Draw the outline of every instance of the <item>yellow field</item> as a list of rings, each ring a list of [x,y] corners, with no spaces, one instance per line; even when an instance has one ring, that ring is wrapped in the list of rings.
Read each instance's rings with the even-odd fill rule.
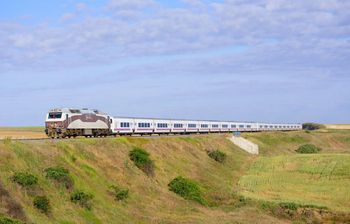
[[[329,129],[345,129],[350,130],[350,124],[325,124],[326,128]]]
[[[0,130],[0,139],[10,138],[13,139],[19,139],[38,138],[45,138],[47,137],[45,133],[44,132],[44,128],[42,127],[14,127],[16,128],[8,127],[1,127]]]

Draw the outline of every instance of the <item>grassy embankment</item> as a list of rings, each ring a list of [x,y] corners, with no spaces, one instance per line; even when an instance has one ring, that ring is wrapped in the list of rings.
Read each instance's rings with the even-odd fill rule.
[[[328,211],[343,212],[349,210],[348,197],[350,191],[346,189],[350,183],[349,155],[350,149],[350,131],[331,131],[326,130],[308,133],[304,132],[272,133],[249,133],[243,135],[260,145],[262,156],[252,157],[231,144],[224,135],[197,136],[150,139],[120,138],[116,139],[80,139],[61,142],[42,141],[26,143],[7,140],[0,143],[0,180],[3,186],[0,185],[0,214],[9,214],[15,217],[27,219],[28,223],[59,223],[63,224],[76,223],[176,223],[290,223],[293,218],[266,209],[266,203],[293,202],[305,205],[326,206]],[[83,209],[69,200],[71,191],[45,178],[44,169],[58,165],[63,166],[69,170],[74,180],[74,188],[93,194],[92,210]],[[202,193],[209,206],[204,206],[192,201],[188,201],[169,191],[168,183],[177,176],[183,176],[194,180],[200,184]],[[129,158],[129,152],[135,146],[143,148],[148,152],[155,165],[155,175],[151,178],[137,168]],[[25,189],[12,182],[11,178],[16,171],[28,171],[39,178],[38,185],[35,189]],[[41,213],[33,207],[33,194],[45,194],[50,200],[53,210],[48,216]],[[294,150],[304,143],[312,143],[322,148],[321,154],[313,155],[296,155]],[[122,202],[116,202],[109,192],[111,185],[117,185],[129,189],[129,198]],[[226,154],[227,158],[223,164],[216,162],[207,155],[207,151],[218,149]],[[22,207],[24,212],[20,213],[18,207]],[[2,190],[9,191],[7,195]]]
[[[82,139],[59,142],[44,141],[25,143],[13,141],[0,142],[0,178],[4,188],[9,192],[10,197],[1,206],[0,213],[9,214],[17,201],[22,208],[23,212],[29,223],[140,223],[229,223],[235,220],[241,222],[253,222],[260,219],[262,223],[280,222],[277,218],[260,212],[257,207],[243,207],[239,210],[238,181],[243,172],[247,170],[253,159],[244,152],[234,146],[223,136],[210,136],[184,137],[153,139],[134,139],[130,138],[108,139]],[[69,170],[74,180],[74,189],[82,190],[94,195],[91,210],[84,209],[75,204],[71,203],[69,190],[55,184],[44,176],[44,170],[49,167],[58,165],[63,166]],[[168,190],[168,185],[171,180],[179,175],[190,178],[200,183],[204,197],[208,202],[210,206],[203,206],[198,203],[185,200]],[[148,177],[131,162],[128,155],[133,146],[141,147],[148,151],[156,166],[154,177]],[[38,177],[38,186],[33,190],[27,190],[12,182],[11,178],[16,171],[27,171]],[[33,207],[33,194],[43,194],[49,197],[53,212],[47,216],[41,213]],[[116,202],[113,196],[108,192],[111,185],[118,185],[129,189],[129,198],[124,202]],[[227,158],[224,164],[219,163],[207,156],[207,150],[219,149],[227,154]],[[24,214],[15,214],[19,219]]]

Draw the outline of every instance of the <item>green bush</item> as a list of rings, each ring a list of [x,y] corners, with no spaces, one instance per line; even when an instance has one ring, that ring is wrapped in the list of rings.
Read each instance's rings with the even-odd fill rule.
[[[203,205],[206,205],[207,203],[203,197],[199,186],[195,181],[179,176],[174,179],[168,184],[169,188],[169,190],[177,194],[186,199],[191,200],[198,202]]]
[[[25,224],[22,222],[17,220],[9,219],[11,218],[1,217],[0,215],[0,224]]]
[[[58,182],[63,184],[67,189],[69,189],[73,187],[73,181],[69,173],[69,170],[66,169],[62,167],[56,166],[58,167],[52,167],[45,169],[46,175],[47,178],[52,179]]]
[[[45,196],[36,196],[34,199],[33,204],[37,209],[46,214],[50,211],[50,204],[49,199]]]
[[[129,154],[130,159],[134,162],[135,165],[149,176],[153,176],[154,174],[154,165],[153,161],[149,158],[149,153],[142,149],[137,147],[135,147]]]
[[[78,204],[82,207],[90,210],[92,206],[92,202],[93,196],[92,194],[86,193],[82,191],[76,191],[72,193],[70,199],[73,203]]]
[[[218,150],[214,150],[216,151],[212,151],[208,153],[209,157],[213,159],[218,162],[222,163],[226,160],[226,156],[227,157],[225,153]]]
[[[127,199],[129,195],[129,191],[128,189],[124,189],[114,185],[113,185],[109,188],[111,188],[112,192],[115,197],[115,198],[117,201],[121,201]]]
[[[317,152],[321,151],[321,149],[312,144],[307,144],[300,146],[296,151],[297,153],[306,154],[319,153]]]
[[[31,174],[24,172],[16,172],[12,178],[13,181],[18,184],[25,187],[30,187],[36,185],[38,181],[38,178]]]
[[[304,123],[302,126],[303,129],[306,130],[310,130],[310,131],[319,129],[324,128],[325,128],[324,125],[319,124],[315,123]]]

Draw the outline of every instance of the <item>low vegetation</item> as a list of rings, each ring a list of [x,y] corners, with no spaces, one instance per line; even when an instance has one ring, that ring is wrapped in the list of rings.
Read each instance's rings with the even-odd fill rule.
[[[256,199],[282,203],[281,206],[286,208],[293,209],[298,205],[304,207],[325,208],[323,207],[331,208],[338,211],[350,211],[350,192],[348,187],[350,184],[350,155],[344,154],[323,154],[303,155],[295,155],[268,157],[259,157],[257,161],[252,165],[248,173],[240,179],[240,185],[244,196]]]
[[[115,185],[111,185],[113,186],[110,186],[110,188],[112,192],[113,196],[114,196],[116,201],[121,201],[126,200],[129,196],[129,190],[127,189],[125,189]]]
[[[86,193],[82,191],[76,191],[71,194],[70,199],[73,203],[78,204],[82,207],[88,209],[89,211],[92,207],[92,203],[93,195],[89,193]]]
[[[154,174],[154,162],[148,157],[150,156],[148,152],[147,152],[143,149],[142,148],[134,147],[132,151],[130,151],[129,156],[136,166],[149,176],[153,176]]]
[[[73,181],[69,173],[69,170],[59,166],[55,167],[52,167],[45,169],[46,175],[47,178],[52,179],[59,183],[63,184],[67,189],[69,189],[73,187]]]
[[[1,214],[0,217],[0,224],[24,224],[23,222],[16,220],[11,219],[6,217],[1,217]]]
[[[315,123],[304,123],[302,126],[302,127],[304,130],[308,130],[310,131],[320,129],[325,128],[325,126],[321,124]]]
[[[317,153],[321,151],[321,149],[316,146],[312,144],[305,144],[301,146],[296,150],[297,153],[306,154],[310,154]]]
[[[35,207],[43,213],[48,214],[51,208],[49,199],[45,196],[36,196],[33,201],[33,203],[34,207]]]
[[[224,152],[217,150],[213,151],[211,151],[208,153],[209,157],[220,163],[224,163],[224,160],[225,162],[227,156]]]
[[[25,187],[30,187],[36,185],[38,181],[38,178],[35,176],[29,173],[25,172],[16,172],[12,178],[13,181],[18,184]]]
[[[169,188],[169,190],[177,194],[186,199],[195,201],[203,205],[207,204],[206,200],[202,197],[202,195],[199,184],[196,182],[187,178],[181,177],[183,176],[179,176],[174,179],[168,184]]]

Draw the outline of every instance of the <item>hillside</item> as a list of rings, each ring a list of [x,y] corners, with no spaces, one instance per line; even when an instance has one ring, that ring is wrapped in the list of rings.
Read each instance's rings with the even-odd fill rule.
[[[322,148],[322,153],[350,153],[350,130],[337,130],[322,129],[310,132],[306,131],[280,132],[270,132],[248,133],[241,134],[248,139],[259,145],[260,155],[265,155],[294,154],[297,147],[303,144],[310,143]]]
[[[124,137],[113,139],[81,139],[62,141],[41,141],[23,142],[11,140],[0,141],[0,214],[22,220],[28,223],[59,223],[63,224],[78,223],[160,223],[164,224],[179,223],[291,223],[295,220],[305,220],[305,215],[289,216],[290,210],[275,206],[281,201],[289,201],[294,197],[287,197],[288,193],[279,195],[280,200],[267,196],[263,197],[265,186],[254,180],[256,173],[261,171],[260,167],[265,167],[265,158],[276,160],[277,165],[286,163],[277,158],[288,157],[285,162],[293,164],[293,168],[302,166],[294,152],[296,146],[306,142],[319,143],[327,154],[334,155],[330,160],[339,159],[348,164],[345,160],[338,156],[340,152],[346,153],[350,151],[349,132],[327,132],[254,133],[244,134],[259,144],[263,149],[263,156],[256,157],[249,155],[236,147],[227,139],[227,135],[207,135],[184,137],[156,138],[134,138]],[[347,204],[342,205],[341,196],[346,193],[349,182],[349,169],[344,166],[342,173],[327,180],[330,185],[336,180],[341,190],[325,204],[324,201],[313,201],[311,197],[305,199],[307,204],[326,206],[330,220],[345,220],[350,217],[344,212],[349,208]],[[207,204],[203,205],[182,198],[169,190],[168,183],[179,175],[197,181]],[[129,152],[136,146],[146,150],[155,164],[155,176],[148,176],[135,166],[129,158]],[[69,190],[45,177],[45,169],[54,166],[62,166],[69,170],[75,185]],[[93,195],[91,211],[71,202],[70,194],[76,190],[82,190]],[[21,187],[12,180],[14,174],[20,171],[25,171],[36,176],[39,183],[34,187]],[[33,200],[36,195],[45,195],[49,198],[52,209],[47,216],[33,207]],[[111,184],[129,189],[129,197],[124,201],[116,201],[110,191]],[[218,149],[227,154],[227,159],[223,164],[216,162],[208,156],[207,152]],[[263,170],[261,183],[269,182],[274,174],[267,165]],[[310,162],[311,167],[320,165],[321,170],[325,163],[322,155],[317,155],[323,162]],[[309,216],[310,220],[324,220],[317,210],[316,214]],[[252,181],[262,186],[258,189],[250,188]],[[311,189],[318,189],[319,185],[325,183],[315,181]],[[283,169],[278,173],[284,175],[291,170]],[[316,191],[309,194],[328,194],[326,189],[323,193]],[[300,181],[303,176],[299,175],[295,180]],[[292,185],[302,190],[302,185]],[[294,191],[290,194],[300,193],[300,191]],[[283,185],[279,190],[283,192]]]

